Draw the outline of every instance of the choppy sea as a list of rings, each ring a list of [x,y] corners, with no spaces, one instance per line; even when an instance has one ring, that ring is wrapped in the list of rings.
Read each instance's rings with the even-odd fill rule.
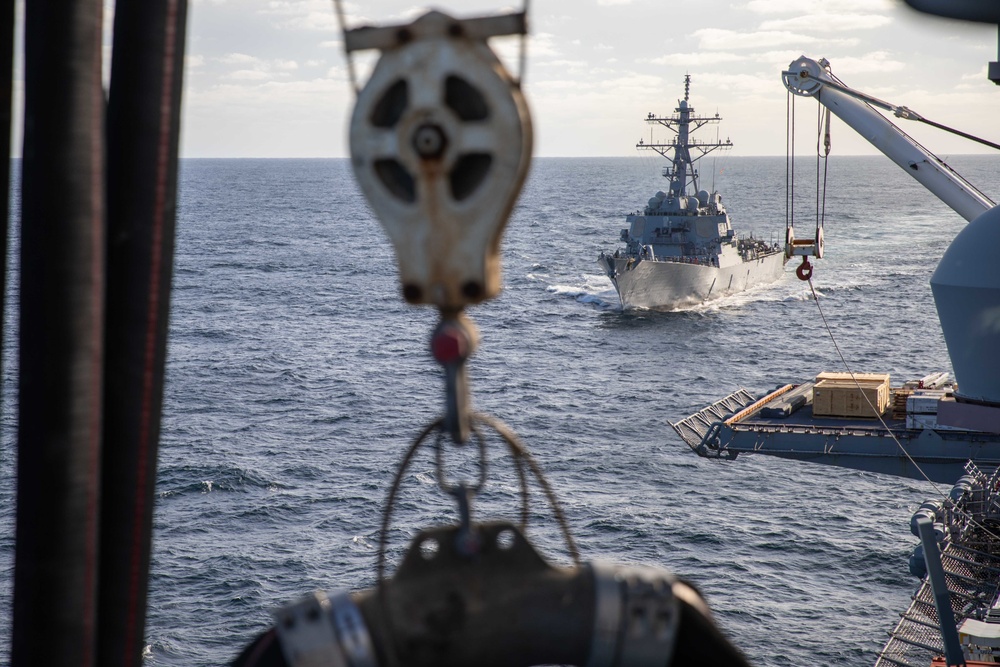
[[[584,559],[656,564],[690,579],[704,592],[725,631],[756,665],[870,665],[918,582],[907,573],[907,558],[916,541],[907,528],[911,512],[935,491],[928,483],[763,457],[717,462],[697,458],[668,426],[741,386],[757,392],[843,367],[808,289],[789,267],[782,281],[707,305],[677,312],[623,312],[595,260],[601,250],[615,249],[624,216],[664,186],[657,163],[639,158],[559,159],[536,159],[503,241],[504,290],[497,300],[470,310],[482,337],[470,367],[474,407],[501,418],[523,438],[555,488]],[[436,314],[405,305],[399,296],[394,253],[356,186],[346,160],[182,160],[177,248],[156,509],[146,665],[224,665],[271,622],[269,611],[316,588],[355,589],[373,586],[380,513],[398,461],[415,436],[443,408],[443,382],[426,346]],[[894,384],[950,367],[928,283],[940,255],[965,222],[885,158],[831,156],[825,219],[826,257],[816,263],[813,281],[836,340],[854,371],[891,373]],[[732,157],[703,166],[703,185],[718,187],[739,231],[783,241],[785,218],[785,159]],[[424,454],[407,474],[389,540],[395,560],[418,528],[454,520],[455,510],[435,485],[433,460]],[[0,476],[0,662],[8,655],[13,565],[14,384],[8,370]],[[473,509],[479,518],[517,518],[517,482],[500,450],[491,448],[490,483]],[[568,563],[555,518],[535,491],[528,535],[553,562]],[[1000,157],[954,156],[947,160],[995,198]],[[815,172],[798,171],[796,221],[803,229],[815,226]]]

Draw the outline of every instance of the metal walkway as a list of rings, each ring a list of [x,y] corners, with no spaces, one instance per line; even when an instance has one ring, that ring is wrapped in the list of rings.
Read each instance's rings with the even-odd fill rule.
[[[981,480],[983,485],[957,503],[951,523],[954,535],[941,552],[953,612],[958,625],[970,617],[987,622],[1000,591],[1000,537],[985,526],[995,527],[1000,516],[996,502],[997,492],[988,489],[995,489],[1000,478],[997,472],[983,473],[970,462],[966,467],[968,472]],[[877,655],[875,667],[926,667],[934,657],[943,655],[944,647],[932,590],[926,576],[914,595],[910,606],[901,618],[884,647]]]

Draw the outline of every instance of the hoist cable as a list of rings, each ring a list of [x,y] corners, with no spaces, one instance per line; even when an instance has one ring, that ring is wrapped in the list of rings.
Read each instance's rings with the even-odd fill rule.
[[[819,144],[822,133],[822,105],[817,102],[817,140],[816,163],[816,190],[815,194],[816,200],[816,209],[815,213],[816,227],[816,238],[818,244],[820,224],[820,169],[821,157]]]
[[[830,137],[830,111],[822,106],[817,99],[817,163],[816,186],[816,229],[817,257],[819,257],[821,250],[820,245],[821,231],[825,223],[825,212],[829,156],[831,148]],[[820,163],[821,159],[823,163],[823,171],[822,188],[820,184]],[[820,145],[822,138],[822,151]]]
[[[930,482],[937,493],[943,495],[939,487],[929,477],[910,455],[883,419],[878,409],[872,404],[846,359],[835,337],[821,306],[811,276],[808,281],[813,299],[832,343],[844,367],[856,385],[861,395],[865,400],[881,424],[909,461],[926,481]]]
[[[932,486],[936,495],[948,501],[949,496],[943,492],[939,485],[930,478],[912,457],[897,437],[895,433],[887,424],[877,409],[863,390],[854,372],[847,361],[835,337],[831,327],[820,304],[811,276],[808,281],[814,302],[833,345],[844,367],[850,375],[861,395],[865,400],[889,436],[913,467],[918,471],[922,478]],[[1000,536],[994,532],[987,526],[976,520],[971,514],[952,506],[950,510],[968,519],[970,523],[976,526],[994,539],[1000,540]]]
[[[793,228],[795,225],[795,97],[793,94],[792,99],[792,123],[791,127],[792,167],[791,204],[791,224]]]

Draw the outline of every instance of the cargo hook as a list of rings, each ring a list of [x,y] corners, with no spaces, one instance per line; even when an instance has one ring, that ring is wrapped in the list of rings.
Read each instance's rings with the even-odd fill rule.
[[[809,261],[808,256],[803,256],[801,265],[797,267],[795,273],[798,278],[803,281],[808,281],[812,278],[813,267]]]

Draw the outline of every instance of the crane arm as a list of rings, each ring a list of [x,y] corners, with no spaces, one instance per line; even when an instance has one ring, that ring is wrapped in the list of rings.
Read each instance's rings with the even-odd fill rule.
[[[782,76],[786,89],[797,95],[814,97],[961,216],[969,221],[995,206],[994,202],[944,162],[871,107],[874,106],[893,112],[897,117],[927,121],[908,108],[893,105],[866,94],[848,88],[833,77],[825,60],[818,61],[802,56],[791,63]]]

